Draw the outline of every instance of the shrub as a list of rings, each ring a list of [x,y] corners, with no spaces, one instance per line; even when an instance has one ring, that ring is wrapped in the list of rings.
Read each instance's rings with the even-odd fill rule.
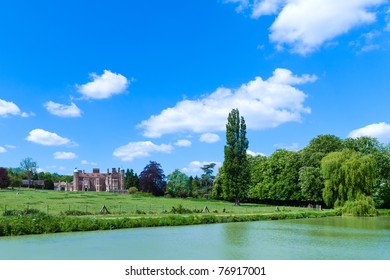
[[[128,189],[128,193],[130,194],[134,194],[138,192],[138,189],[135,187],[131,187]]]
[[[358,195],[356,199],[356,200],[351,201],[347,201],[342,209],[342,211],[343,215],[362,216],[374,216],[378,215],[378,212],[375,207],[375,203],[372,197],[370,197],[362,195]]]

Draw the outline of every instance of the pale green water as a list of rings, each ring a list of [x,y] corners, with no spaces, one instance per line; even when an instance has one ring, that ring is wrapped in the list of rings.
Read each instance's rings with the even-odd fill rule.
[[[276,260],[309,259],[318,260],[360,259],[369,260],[390,259],[390,217],[362,218],[334,217],[330,218],[255,222],[173,227],[146,228],[79,233],[51,234],[38,236],[0,237],[0,259],[148,259],[200,259],[263,259]]]

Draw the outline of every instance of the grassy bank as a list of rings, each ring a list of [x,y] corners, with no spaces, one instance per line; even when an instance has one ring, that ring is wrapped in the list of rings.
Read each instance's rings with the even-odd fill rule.
[[[279,212],[264,214],[182,214],[168,214],[156,216],[120,217],[101,217],[97,216],[85,217],[55,216],[46,214],[41,212],[37,213],[0,218],[0,236],[8,236],[65,232],[89,231],[100,230],[108,230],[129,228],[146,227],[172,226],[206,224],[254,221],[289,219],[310,218],[330,216],[335,216],[337,211],[310,211],[308,212]]]

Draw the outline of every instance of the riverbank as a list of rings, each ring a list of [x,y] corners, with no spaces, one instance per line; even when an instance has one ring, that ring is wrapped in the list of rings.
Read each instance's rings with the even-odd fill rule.
[[[167,214],[158,216],[118,217],[96,217],[98,216],[84,217],[55,216],[42,213],[30,215],[11,217],[0,217],[0,236],[10,236],[67,232],[91,231],[102,230],[109,230],[129,228],[148,227],[175,226],[222,223],[240,222],[270,220],[292,219],[313,218],[332,216],[337,216],[337,211],[319,211],[297,212],[282,212],[278,212],[263,214],[224,214]]]

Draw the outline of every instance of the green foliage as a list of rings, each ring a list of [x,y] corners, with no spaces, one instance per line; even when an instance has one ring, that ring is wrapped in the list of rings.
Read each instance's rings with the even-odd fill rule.
[[[323,191],[323,197],[326,204],[332,207],[342,207],[347,200],[355,200],[360,194],[371,196],[377,177],[377,165],[372,155],[364,155],[358,152],[351,150],[344,150],[340,152],[334,152],[324,157],[321,163],[321,173],[325,180],[325,187]]]
[[[167,176],[168,181],[167,184],[167,189],[169,194],[173,197],[186,197],[190,196],[191,189],[189,183],[189,177],[185,174],[177,169],[175,169],[172,173]]]
[[[301,192],[298,183],[300,166],[299,153],[285,150],[277,150],[269,158],[259,156],[254,159],[251,171],[252,176],[251,183],[253,187],[251,191],[251,196],[264,200],[297,200],[301,199]]]
[[[236,205],[239,205],[241,200],[247,197],[250,180],[250,171],[246,153],[249,143],[248,139],[246,137],[246,126],[244,118],[240,117],[238,109],[234,109],[229,113],[228,122],[226,126],[226,137],[227,143],[224,149],[224,159],[223,166],[225,175],[223,177],[223,195],[226,200],[234,199]]]
[[[342,210],[343,215],[362,216],[374,216],[378,215],[378,211],[376,210],[374,200],[370,197],[360,194],[356,197],[356,199],[355,200],[351,200],[346,202]]]
[[[131,187],[128,189],[128,193],[130,194],[134,194],[138,192],[138,188],[136,187]]]
[[[213,186],[215,178],[215,176],[213,174],[213,170],[216,165],[215,163],[204,164],[201,168],[204,173],[201,175],[200,180],[200,187],[198,193],[200,193],[201,196],[209,196],[211,193]]]
[[[8,174],[8,170],[2,167],[0,167],[0,188],[7,188],[10,184],[11,183],[10,178]]]
[[[303,199],[307,201],[322,202],[322,193],[324,186],[324,184],[319,167],[305,166],[299,170],[299,186],[301,187],[301,191]]]
[[[127,169],[125,173],[124,185],[125,189],[130,189],[128,188],[136,187],[138,190],[139,188],[139,178],[137,174],[137,173],[134,172],[133,169]]]
[[[299,152],[301,156],[302,166],[311,167],[320,167],[321,161],[323,157],[332,152],[341,151],[343,147],[343,140],[333,135],[319,135],[312,139],[307,146],[300,151]]]

